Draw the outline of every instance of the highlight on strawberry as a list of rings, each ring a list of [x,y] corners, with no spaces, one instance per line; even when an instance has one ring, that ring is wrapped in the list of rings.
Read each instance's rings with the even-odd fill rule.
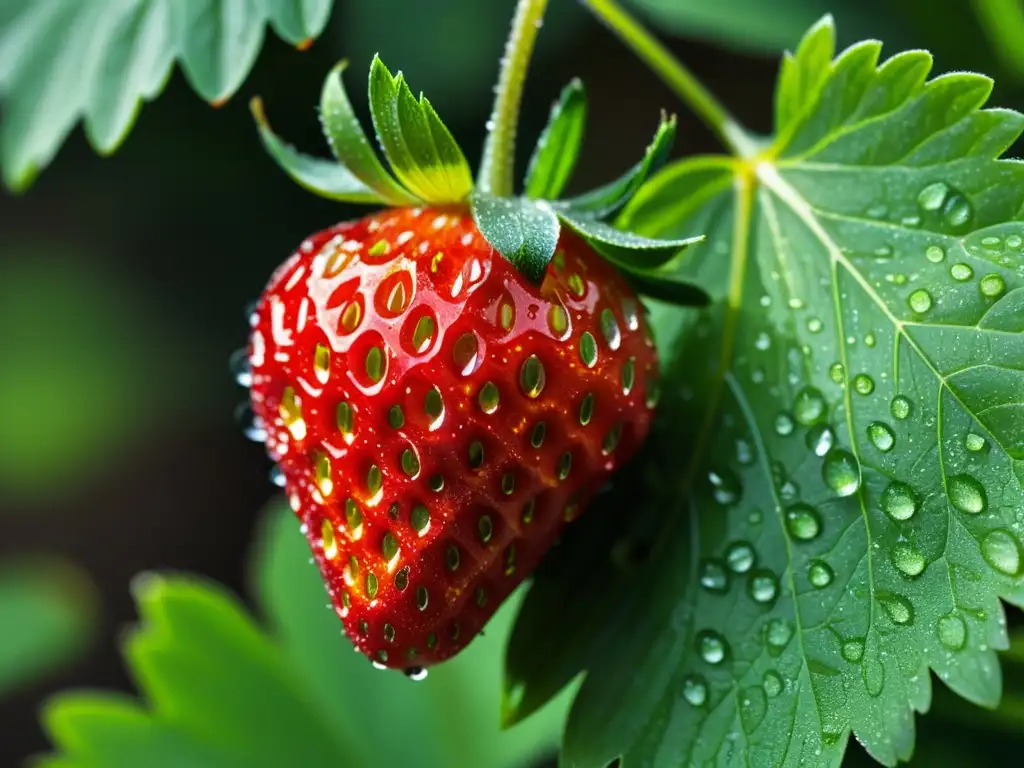
[[[401,73],[394,76],[376,56],[369,73],[369,104],[376,136],[389,172],[361,128],[342,84],[343,62],[328,74],[319,103],[323,131],[337,162],[302,155],[273,134],[258,98],[251,104],[264,146],[296,183],[331,200],[385,207],[357,221],[340,222],[311,236],[274,272],[250,317],[251,333],[242,363],[251,389],[252,437],[264,440],[345,631],[355,646],[378,666],[401,669],[412,677],[459,652],[479,633],[501,603],[528,577],[566,526],[644,441],[658,398],[658,358],[640,295],[697,306],[707,301],[702,291],[675,278],[672,263],[696,239],[656,240],[621,231],[605,222],[667,158],[675,133],[675,119],[663,117],[641,160],[618,180],[578,196],[561,199],[579,155],[586,116],[585,90],[578,80],[565,87],[538,142],[519,193],[511,185],[515,130],[526,67],[544,2],[521,3],[503,66],[480,169],[475,184],[464,154],[427,99],[415,96]]]

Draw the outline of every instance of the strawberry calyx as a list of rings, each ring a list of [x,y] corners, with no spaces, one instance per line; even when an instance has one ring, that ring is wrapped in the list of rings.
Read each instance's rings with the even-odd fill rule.
[[[425,95],[415,96],[402,73],[392,74],[378,56],[374,55],[369,72],[369,106],[376,140],[387,169],[370,143],[352,107],[341,79],[348,62],[342,61],[329,71],[322,88],[319,108],[322,130],[336,160],[332,161],[304,155],[278,137],[270,127],[259,96],[249,103],[265,150],[295,182],[318,195],[341,202],[398,207],[425,206],[469,209],[483,238],[531,282],[539,285],[555,253],[562,226],[568,227],[621,272],[637,292],[664,301],[693,306],[705,305],[709,299],[701,289],[677,278],[676,261],[690,245],[702,241],[704,236],[676,239],[654,239],[623,231],[606,222],[633,197],[644,181],[668,159],[676,134],[676,117],[663,114],[655,134],[639,162],[614,181],[574,197],[561,198],[579,158],[587,112],[584,87],[577,78],[570,82],[552,107],[548,123],[537,141],[519,195],[487,182],[494,146],[504,139],[504,157],[508,160],[515,127],[502,124],[501,85],[494,115],[488,124],[488,135],[480,176],[475,184],[464,153]],[[513,122],[519,112],[511,109]]]

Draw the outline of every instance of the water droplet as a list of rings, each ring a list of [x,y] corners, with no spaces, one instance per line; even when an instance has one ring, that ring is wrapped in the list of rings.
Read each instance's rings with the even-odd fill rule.
[[[700,585],[710,592],[724,592],[728,590],[729,584],[729,575],[722,563],[715,560],[707,560],[702,563],[700,573]]]
[[[758,569],[751,572],[748,584],[748,592],[751,598],[757,603],[766,604],[772,602],[777,597],[779,589],[779,584],[778,577],[772,572],[766,569]]]
[[[713,490],[713,496],[716,502],[726,506],[736,503],[739,499],[741,495],[741,486],[737,477],[726,469],[720,473],[716,472],[708,472],[708,478]]]
[[[935,182],[924,187],[920,192],[918,196],[918,205],[925,211],[938,211],[944,204],[950,191],[949,186],[942,182]]]
[[[1005,243],[1007,247],[1014,250],[1020,249],[1024,241],[1021,236],[1014,234],[1007,236]]]
[[[795,538],[802,541],[808,541],[813,539],[820,533],[821,523],[818,512],[807,504],[801,503],[793,506],[786,510],[786,523],[789,533]]]
[[[271,483],[277,487],[283,488],[286,484],[286,478],[279,465],[275,464],[270,471],[270,477]]]
[[[979,452],[985,449],[987,445],[986,439],[980,435],[973,433],[968,433],[965,437],[965,446],[968,451],[973,452]]]
[[[404,670],[404,673],[408,679],[418,682],[426,679],[428,675],[428,670],[423,667],[410,667]]]
[[[978,285],[983,296],[992,299],[1000,297],[1006,291],[1006,284],[1004,279],[1000,274],[993,273],[982,277]]]
[[[713,630],[703,630],[698,633],[695,643],[696,649],[701,658],[708,664],[717,665],[722,663],[726,658],[728,651],[728,645],[725,639],[717,632]]]
[[[765,351],[771,348],[771,340],[768,334],[762,331],[758,335],[755,340],[755,346],[756,350]]]
[[[869,395],[874,391],[875,385],[874,380],[866,374],[861,373],[856,375],[853,379],[853,388],[857,393],[865,396]]]
[[[877,340],[875,334],[869,331],[864,338],[864,342],[867,347],[872,348],[876,346]]]
[[[876,697],[880,695],[884,687],[885,675],[885,669],[880,659],[875,656],[866,659],[862,667],[862,677],[867,693],[872,697]]]
[[[933,263],[939,263],[943,261],[947,255],[945,251],[940,245],[931,245],[926,248],[925,253],[927,260]]]
[[[823,457],[833,448],[836,437],[834,430],[829,425],[816,425],[809,430],[806,436],[806,444],[809,450],[819,457]]]
[[[252,383],[252,375],[251,364],[247,349],[241,348],[233,352],[229,360],[229,368],[236,381],[239,386],[247,388],[251,387]]]
[[[795,424],[792,416],[785,412],[780,412],[776,417],[774,426],[776,433],[780,436],[787,436],[792,434],[795,428]]]
[[[739,541],[731,544],[726,550],[725,559],[729,569],[735,573],[740,574],[748,572],[754,565],[756,558],[755,552],[753,546],[749,543],[745,541]]]
[[[808,579],[812,586],[818,589],[822,589],[828,587],[832,582],[834,578],[834,571],[826,562],[820,559],[814,559],[809,563],[808,570]]]
[[[834,448],[826,456],[822,465],[822,477],[826,484],[837,496],[846,497],[856,493],[861,484],[861,468],[859,462],[853,454],[843,449]]]
[[[777,656],[782,652],[789,643],[793,635],[793,627],[785,619],[775,618],[767,622],[765,626],[765,642],[770,655]]]
[[[937,633],[940,643],[949,650],[956,651],[962,650],[966,646],[967,636],[967,628],[964,619],[956,613],[952,613],[940,618],[937,623]]]
[[[949,478],[947,482],[947,491],[949,499],[955,508],[961,512],[973,515],[982,513],[987,508],[987,495],[984,488],[978,480],[968,474],[959,474]]]
[[[891,451],[895,444],[895,434],[889,426],[881,422],[872,422],[867,428],[867,434],[871,442],[878,450],[884,453]]]
[[[744,732],[749,734],[754,732],[762,724],[767,712],[767,701],[765,692],[761,686],[750,686],[743,689],[739,695],[739,709],[741,722]]]
[[[801,389],[795,397],[793,409],[796,419],[801,425],[810,426],[815,424],[824,418],[827,408],[824,397],[820,391],[814,387],[807,386]]]
[[[898,625],[908,625],[912,623],[914,616],[913,607],[907,598],[901,595],[883,591],[876,593],[877,600],[882,604],[885,609],[887,614],[892,622]]]
[[[775,670],[768,670],[764,673],[762,687],[765,693],[769,698],[773,698],[779,695],[783,691],[784,683],[780,675]]]
[[[893,547],[891,554],[891,558],[894,565],[901,573],[910,578],[915,578],[923,573],[926,567],[927,563],[924,557],[919,551],[909,544],[905,543],[899,543]]]
[[[908,304],[914,313],[922,314],[927,312],[931,309],[933,302],[931,295],[926,289],[915,289],[908,297]]]
[[[994,569],[1002,574],[1013,577],[1020,576],[1022,569],[1022,559],[1024,559],[1020,543],[1009,530],[997,529],[988,533],[981,542],[981,552],[986,562]]]
[[[823,329],[823,322],[818,318],[809,318],[807,322],[807,328],[810,333],[815,334],[820,333]]]
[[[842,363],[836,362],[829,367],[829,375],[832,381],[837,384],[844,384],[846,379],[845,368]]]
[[[890,406],[890,411],[893,417],[898,420],[905,420],[912,414],[912,403],[906,396],[898,395],[892,399]]]
[[[753,464],[755,458],[753,448],[750,442],[744,439],[736,439],[734,443],[736,462],[742,466],[749,466]]]
[[[950,268],[950,274],[953,279],[959,282],[965,282],[971,279],[974,273],[972,267],[965,263],[955,263]]]
[[[245,437],[251,441],[261,443],[266,441],[267,437],[267,433],[263,420],[254,414],[250,401],[246,401],[241,403],[235,411],[234,418],[241,428]]]
[[[883,492],[881,498],[881,506],[884,512],[895,521],[903,522],[912,518],[917,511],[920,503],[916,492],[906,483],[899,481],[892,481]]]
[[[943,207],[942,217],[945,225],[954,230],[964,230],[970,224],[974,216],[973,206],[965,196],[955,191],[949,197]]]
[[[706,703],[708,695],[708,688],[706,683],[702,677],[698,675],[690,675],[683,679],[682,693],[685,700],[694,707],[701,707]]]
[[[841,655],[848,663],[857,663],[862,659],[865,648],[865,643],[862,639],[856,638],[844,640],[841,646]]]

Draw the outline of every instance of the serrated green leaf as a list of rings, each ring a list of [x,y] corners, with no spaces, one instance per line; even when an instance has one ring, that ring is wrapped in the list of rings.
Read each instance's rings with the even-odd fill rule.
[[[559,197],[570,179],[578,158],[584,134],[587,112],[585,89],[580,79],[573,79],[563,90],[551,110],[548,123],[538,140],[527,169],[524,185],[524,194],[527,198],[554,200]]]
[[[97,601],[92,586],[84,575],[62,562],[27,560],[22,562],[8,562],[0,566],[0,625],[6,629],[0,633],[0,697],[21,685],[65,664],[87,650],[95,629]]]
[[[325,160],[304,154],[282,141],[272,130],[266,117],[262,103],[258,97],[250,101],[250,108],[257,125],[261,140],[268,153],[288,176],[304,188],[320,196],[344,202],[359,203],[390,202],[391,193],[386,197],[382,193],[366,184],[348,168],[338,162]]]
[[[457,143],[424,97],[416,99],[401,73],[394,77],[376,55],[371,66],[369,82],[369,95],[371,114],[379,142],[395,174],[405,187],[423,201],[438,204],[463,202],[472,190],[472,178],[467,161]]]
[[[719,301],[704,312],[652,305],[670,408],[659,408],[660,434],[678,435],[661,443],[651,483],[632,482],[637,501],[622,522],[623,536],[655,514],[665,520],[651,562],[624,592],[578,590],[574,599],[595,602],[616,594],[605,636],[589,639],[561,668],[588,670],[566,727],[564,764],[589,768],[622,756],[624,764],[836,765],[851,733],[885,765],[909,758],[914,747],[915,713],[930,709],[932,672],[965,699],[991,708],[1000,700],[1001,676],[995,651],[1008,645],[1000,598],[1024,604],[1024,555],[1018,518],[1024,503],[1024,320],[1024,163],[998,159],[1024,129],[1024,116],[1005,110],[981,110],[992,84],[985,78],[964,73],[925,81],[931,61],[921,51],[901,54],[876,67],[877,43],[854,45],[834,60],[828,21],[814,28],[783,76],[782,132],[768,150],[750,159],[690,160],[665,168],[631,201],[618,224],[653,238],[708,234],[680,263],[680,276],[697,282]],[[677,478],[675,504],[650,496],[666,477]],[[557,579],[537,579],[538,602],[564,586]],[[550,637],[568,631],[557,610],[546,615]],[[671,448],[693,444],[690,460]]]
[[[554,204],[558,210],[574,216],[582,216],[597,219],[604,218],[619,210],[633,196],[650,174],[662,166],[667,159],[675,139],[676,129],[676,119],[675,115],[666,118],[664,114],[651,144],[646,148],[644,158],[631,169],[618,179],[606,185],[573,198],[567,199]]]
[[[340,62],[328,75],[322,87],[320,105],[320,117],[324,135],[335,157],[351,174],[376,193],[379,200],[395,205],[412,205],[419,201],[394,180],[381,163],[367,138],[351,105],[344,87],[342,77],[348,62]],[[336,187],[342,181],[339,177]]]
[[[532,282],[540,283],[556,249],[560,231],[559,218],[546,201],[531,201],[524,198],[500,198],[475,191],[470,200],[474,220],[483,237]]]
[[[87,137],[96,150],[107,155],[123,142],[143,102],[154,99],[164,88],[175,62],[180,62],[190,84],[206,100],[219,103],[230,97],[239,87],[256,59],[268,21],[287,42],[304,45],[321,32],[329,15],[332,0],[268,0],[258,3],[227,4],[216,0],[197,0],[185,3],[162,0],[124,0],[86,4],[77,0],[55,0],[39,3],[8,3],[10,12],[0,14],[0,97],[4,98],[3,126],[0,132],[0,164],[7,187],[17,191],[26,189],[39,171],[49,163],[76,122],[83,118]]]
[[[397,765],[421,768],[450,768],[454,766],[485,766],[489,768],[521,768],[556,748],[571,694],[569,690],[522,727],[503,732],[499,730],[500,656],[521,596],[517,594],[504,604],[488,623],[484,633],[454,659],[430,669],[426,680],[414,682],[395,671],[384,672],[374,669],[362,655],[353,653],[351,643],[340,634],[341,623],[333,612],[324,610],[325,593],[321,576],[309,560],[309,546],[299,529],[299,521],[285,503],[275,503],[268,512],[253,570],[259,598],[271,626],[337,733],[357,735],[364,744],[378,745],[358,764],[359,768],[386,768]],[[394,738],[396,723],[401,723],[402,739]]]
[[[148,575],[135,584],[141,623],[126,642],[125,656],[141,693],[150,706],[145,710],[105,694],[77,694],[57,698],[48,707],[51,735],[61,756],[79,764],[101,766],[175,765],[250,766],[361,764],[358,743],[344,744],[315,705],[289,658],[263,633],[235,598],[217,585],[187,576]],[[134,759],[130,762],[120,756],[122,750]]]

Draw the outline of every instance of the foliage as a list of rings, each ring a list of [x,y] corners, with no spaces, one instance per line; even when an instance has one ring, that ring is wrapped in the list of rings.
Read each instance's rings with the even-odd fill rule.
[[[663,447],[645,466],[654,481],[642,506],[664,521],[653,535],[635,528],[656,525],[635,511],[613,534],[651,541],[651,560],[635,570],[609,567],[589,545],[539,578],[524,606],[509,653],[509,686],[531,707],[580,670],[588,671],[568,721],[564,750],[569,765],[601,767],[620,754],[626,762],[666,765],[721,759],[756,764],[838,764],[851,732],[884,764],[911,757],[915,712],[927,712],[932,696],[929,669],[968,700],[992,708],[999,701],[1001,678],[995,651],[1007,647],[1005,619],[997,596],[1020,604],[1024,559],[1020,536],[1024,475],[1024,254],[1024,165],[997,158],[1021,133],[1024,117],[1008,110],[982,109],[992,85],[985,77],[963,73],[926,80],[932,61],[926,52],[899,53],[878,66],[880,44],[866,41],[834,57],[834,26],[826,17],[783,62],[776,97],[776,136],[768,145],[737,139],[738,157],[694,157],[664,168],[629,205],[620,223],[651,236],[708,236],[679,269],[717,300],[704,313],[656,306],[653,313],[664,355],[666,393],[676,398],[663,411]],[[525,656],[543,637],[569,637],[569,646],[540,663]],[[571,589],[582,604],[567,613],[557,607]],[[579,572],[595,573],[594,585],[579,594]],[[689,458],[671,449],[693,435]],[[580,634],[581,623],[604,631]]]
[[[152,100],[164,89],[175,63],[180,63],[188,82],[207,102],[222,103],[236,91],[253,65],[263,41],[265,26],[269,23],[284,40],[305,47],[325,28],[332,0],[263,0],[257,3],[226,3],[221,0],[113,0],[101,3],[84,3],[77,0],[46,0],[42,2],[9,2],[0,7],[0,96],[5,98],[3,127],[0,137],[0,164],[6,185],[14,190],[26,190],[40,170],[47,165],[79,118],[84,120],[86,136],[97,152],[112,153],[127,136],[143,101]]]
[[[568,701],[565,695],[524,728],[500,734],[498,724],[500,644],[514,613],[514,601],[501,609],[482,638],[456,660],[432,672],[425,681],[414,682],[397,673],[377,671],[344,642],[294,516],[284,504],[275,504],[267,515],[253,563],[253,582],[267,625],[260,626],[235,597],[216,584],[186,575],[148,574],[134,584],[141,622],[125,644],[125,656],[143,699],[97,692],[63,693],[47,705],[43,718],[58,751],[43,765],[82,768],[187,765],[208,768],[344,764],[369,768],[399,764],[428,767],[462,765],[524,767],[554,746]]]

